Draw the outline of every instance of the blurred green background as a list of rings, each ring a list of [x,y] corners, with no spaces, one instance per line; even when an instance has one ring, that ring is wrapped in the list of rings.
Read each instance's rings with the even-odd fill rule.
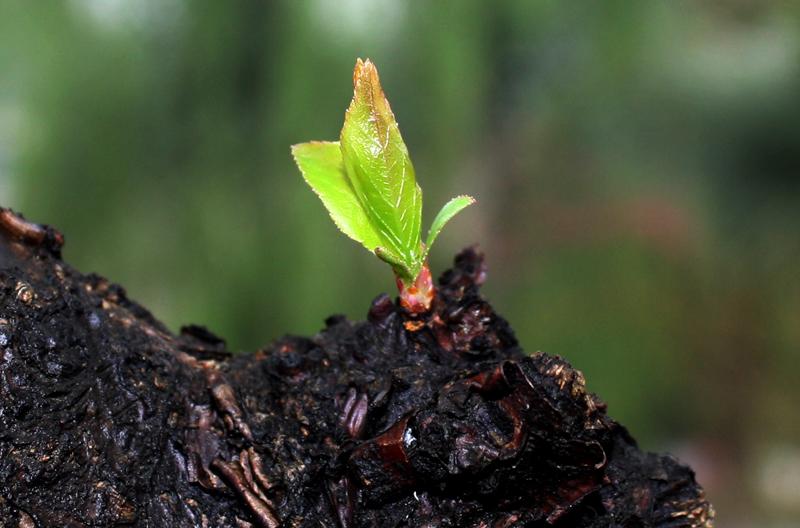
[[[76,267],[111,277],[174,329],[188,322],[205,323],[237,350],[254,350],[284,333],[314,334],[331,312],[362,319],[373,296],[394,289],[389,269],[338,232],[291,162],[289,144],[312,139],[336,139],[352,92],[351,73],[356,56],[376,61],[425,191],[427,220],[454,193],[472,193],[480,201],[446,229],[431,259],[434,274],[444,270],[457,249],[477,242],[486,252],[490,275],[484,293],[513,324],[524,347],[567,356],[647,449],[669,450],[693,464],[719,512],[719,527],[800,526],[800,187],[800,3],[764,0],[623,2],[318,0],[304,1],[73,0],[39,2],[0,0],[0,202],[66,233],[65,257]]]

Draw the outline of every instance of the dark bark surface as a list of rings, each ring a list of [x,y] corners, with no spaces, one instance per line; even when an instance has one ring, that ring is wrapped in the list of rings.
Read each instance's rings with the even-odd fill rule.
[[[670,457],[641,452],[625,428],[608,417],[604,403],[585,390],[583,375],[557,356],[523,354],[509,326],[478,293],[485,274],[480,253],[464,250],[442,277],[432,313],[412,320],[386,295],[375,299],[364,323],[333,316],[316,337],[286,337],[252,354],[230,356],[223,341],[201,327],[187,327],[174,336],[145,309],[127,298],[123,289],[98,276],[81,274],[60,260],[61,235],[49,228],[28,223],[5,209],[0,214],[0,527],[138,526],[143,527],[583,527],[711,527],[712,511],[690,469]]]

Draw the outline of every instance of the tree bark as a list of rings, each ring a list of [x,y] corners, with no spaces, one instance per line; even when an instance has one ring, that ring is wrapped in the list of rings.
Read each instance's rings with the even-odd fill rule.
[[[0,527],[342,527],[711,527],[713,512],[691,470],[670,457],[641,452],[625,428],[607,416],[605,404],[585,390],[583,375],[557,356],[523,354],[509,326],[478,293],[485,276],[481,254],[470,248],[457,256],[453,268],[442,275],[431,313],[411,317],[385,294],[376,298],[362,323],[331,316],[320,334],[311,338],[286,337],[252,354],[230,355],[223,341],[201,326],[188,326],[175,336],[140,305],[128,299],[123,288],[95,275],[82,275],[59,258],[63,237],[51,228],[30,223],[9,210],[0,210]]]

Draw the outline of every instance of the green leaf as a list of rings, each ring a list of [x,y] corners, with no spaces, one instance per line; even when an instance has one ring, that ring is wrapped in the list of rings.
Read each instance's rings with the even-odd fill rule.
[[[337,227],[349,237],[364,245],[368,250],[373,251],[383,243],[379,234],[374,228],[349,182],[344,169],[339,142],[313,141],[291,146],[292,154],[305,180],[319,197],[325,206]]]
[[[399,256],[395,254],[383,247],[377,247],[374,251],[377,257],[392,266],[396,275],[407,281],[412,281],[415,279],[416,275]]]
[[[426,257],[431,247],[446,223],[462,210],[468,206],[475,203],[475,199],[470,196],[462,195],[454,198],[447,202],[439,212],[432,223],[427,236],[425,252]]]
[[[469,196],[460,196],[447,203],[433,221],[425,246],[421,242],[422,193],[415,179],[414,169],[393,113],[382,89],[376,68],[370,61],[358,59],[354,72],[354,95],[346,114],[339,142],[312,142],[294,145],[292,149],[293,156],[305,179],[320,198],[339,229],[392,266],[401,286],[401,298],[420,277],[429,249],[444,226],[454,215],[475,201]]]
[[[354,73],[354,97],[347,111],[340,139],[344,167],[352,187],[373,227],[379,232],[385,251],[396,256],[412,274],[418,273],[422,265],[420,237],[422,202],[421,190],[416,183],[414,169],[393,114],[381,86],[376,68],[369,60],[362,62],[359,58]]]

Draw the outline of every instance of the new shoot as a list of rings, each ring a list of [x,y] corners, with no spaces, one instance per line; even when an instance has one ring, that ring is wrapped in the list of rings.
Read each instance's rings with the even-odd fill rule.
[[[420,314],[429,311],[435,293],[431,274],[427,264],[428,252],[445,224],[460,211],[476,201],[471,196],[459,196],[449,200],[434,219],[423,243],[421,235],[422,192],[416,181],[414,169],[388,101],[382,89],[376,67],[371,61],[358,59],[353,73],[354,95],[346,114],[339,141],[313,141],[292,146],[292,154],[304,178],[321,200],[338,228],[391,266],[394,272],[402,306],[411,313]]]

